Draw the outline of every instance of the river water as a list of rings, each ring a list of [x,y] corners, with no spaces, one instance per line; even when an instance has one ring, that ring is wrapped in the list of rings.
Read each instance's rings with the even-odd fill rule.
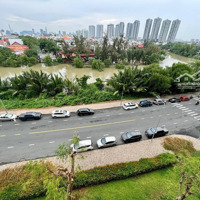
[[[88,83],[90,83],[95,82],[96,78],[100,78],[103,80],[109,79],[114,73],[118,73],[119,71],[120,70],[113,68],[115,67],[105,68],[104,71],[100,72],[96,70],[92,70],[91,68],[76,68],[70,65],[66,64],[59,64],[61,65],[47,67],[43,64],[38,64],[31,67],[12,68],[10,67],[0,67],[0,76],[2,80],[7,78],[8,77],[12,77],[20,74],[24,71],[28,71],[31,69],[37,71],[38,71],[42,70],[43,72],[57,74],[62,74],[65,78],[65,76],[71,80],[76,77],[80,78],[84,75],[88,75],[91,77],[88,81]],[[185,63],[189,63],[195,61],[194,59],[184,57],[176,55],[176,54],[169,53],[166,57],[160,64],[163,67],[168,67],[172,66],[173,63],[179,63],[177,62]],[[139,66],[142,67],[144,66]]]

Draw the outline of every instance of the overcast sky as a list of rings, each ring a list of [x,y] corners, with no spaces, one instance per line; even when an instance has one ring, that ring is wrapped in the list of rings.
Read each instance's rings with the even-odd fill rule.
[[[33,27],[37,32],[41,28],[47,27],[48,31],[56,32],[61,31],[73,32],[79,29],[88,28],[89,25],[93,25],[102,24],[106,25],[110,23],[116,24],[122,21],[126,23],[135,21],[133,20],[140,20],[140,27],[139,36],[142,38],[146,19],[159,17],[163,19],[168,19],[172,20],[176,19],[180,19],[181,21],[180,27],[177,36],[178,39],[183,39],[187,40],[200,38],[200,0],[126,0],[0,0],[0,29],[9,29],[9,23],[14,32],[19,32],[23,30],[31,30]],[[103,29],[107,29],[105,25]]]

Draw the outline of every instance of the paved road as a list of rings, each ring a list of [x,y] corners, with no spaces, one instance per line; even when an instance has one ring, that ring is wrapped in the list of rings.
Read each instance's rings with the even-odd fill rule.
[[[144,133],[147,128],[165,125],[169,132],[169,134],[174,134],[181,133],[190,135],[197,138],[199,137],[199,131],[187,131],[199,126],[200,114],[200,105],[198,106],[194,105],[197,100],[193,99],[191,101],[178,103],[174,104],[168,103],[164,106],[154,106],[145,108],[141,108],[129,111],[125,111],[121,108],[116,108],[97,110],[93,116],[78,117],[75,113],[72,113],[70,118],[60,119],[52,119],[50,115],[44,115],[42,119],[37,121],[25,121],[25,122],[17,120],[16,122],[0,122],[0,164],[3,164],[22,160],[33,159],[55,155],[54,152],[58,145],[64,142],[68,143],[74,134],[79,134],[81,139],[92,139],[92,140],[96,148],[96,140],[104,136],[116,136],[118,144],[124,144],[121,140],[121,134],[127,131],[139,130],[143,135],[143,140],[147,139]]]

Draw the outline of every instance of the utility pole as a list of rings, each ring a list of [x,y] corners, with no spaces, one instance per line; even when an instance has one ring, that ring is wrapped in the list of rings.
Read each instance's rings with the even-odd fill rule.
[[[6,112],[6,114],[8,114],[7,110],[4,104],[2,103],[4,102],[0,99],[1,103],[3,106]]]

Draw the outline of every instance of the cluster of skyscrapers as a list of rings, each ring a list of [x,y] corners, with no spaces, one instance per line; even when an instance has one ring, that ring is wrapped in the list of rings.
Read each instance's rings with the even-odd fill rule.
[[[167,19],[162,22],[162,19],[158,17],[153,20],[151,19],[147,19],[146,22],[143,36],[143,40],[163,43],[164,42],[174,42],[175,39],[180,25],[181,21],[177,19],[172,21]],[[104,30],[103,25],[98,25],[95,27],[94,25],[90,25],[89,28],[89,38],[95,38],[99,39],[100,38],[104,38],[102,37],[107,34],[108,38],[116,38],[121,36],[122,35],[128,39],[130,40],[134,40],[134,41],[138,40],[139,29],[140,27],[140,20],[136,20],[132,23],[128,23],[126,27],[126,35],[124,30],[125,26],[124,22],[120,22],[120,23],[116,25],[112,24],[108,24],[106,32],[104,34]],[[96,32],[95,30],[96,27]]]

